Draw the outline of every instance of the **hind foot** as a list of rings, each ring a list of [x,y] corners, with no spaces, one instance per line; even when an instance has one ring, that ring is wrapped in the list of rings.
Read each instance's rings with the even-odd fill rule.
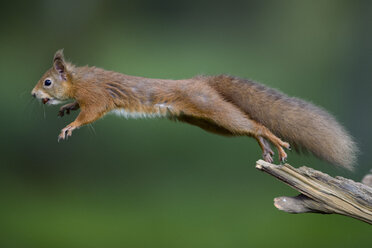
[[[261,136],[260,135],[257,139],[258,142],[262,150],[263,151],[262,156],[265,162],[273,163],[274,159],[273,158],[274,152],[272,150],[270,145],[268,141]]]
[[[278,151],[278,154],[280,163],[285,163],[287,160],[288,156],[283,147],[289,150],[291,150],[289,143],[285,142],[284,142],[279,139],[279,142],[274,143],[274,144]]]
[[[272,144],[276,147],[278,151],[278,155],[280,163],[285,163],[287,159],[288,156],[285,151],[284,148],[289,150],[291,149],[289,143],[285,142],[284,142],[277,137],[275,136],[270,136],[270,139],[268,138]],[[274,153],[271,149],[269,142],[264,138],[260,135],[257,139],[257,140],[263,152],[262,154],[263,158],[266,162],[273,163],[274,159],[273,158]]]

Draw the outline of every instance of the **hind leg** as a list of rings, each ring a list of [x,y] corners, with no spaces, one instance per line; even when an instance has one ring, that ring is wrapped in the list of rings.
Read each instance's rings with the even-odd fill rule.
[[[288,156],[283,148],[290,149],[289,143],[283,141],[272,133],[270,130],[261,124],[255,121],[250,119],[244,114],[244,121],[240,120],[235,122],[235,121],[225,123],[231,126],[230,128],[237,129],[231,133],[237,133],[254,137],[258,142],[263,152],[263,159],[268,162],[272,163],[273,159],[272,157],[274,153],[271,149],[270,145],[267,140],[271,142],[275,146],[278,151],[279,161],[284,163]],[[225,121],[226,119],[220,120]],[[236,120],[235,118],[231,120]]]
[[[276,147],[278,151],[279,159],[282,162],[286,161],[287,155],[283,148],[283,147],[289,149],[290,145],[286,142],[284,142],[276,136],[267,128],[261,124],[249,118],[249,116],[233,104],[225,101],[218,95],[206,95],[201,98],[196,91],[192,96],[199,96],[199,97],[190,97],[186,103],[184,98],[182,102],[175,103],[173,107],[185,115],[190,116],[210,122],[227,130],[233,135],[238,136],[246,135],[254,137],[258,142],[263,152],[263,157],[266,161],[271,162],[273,153],[267,141],[268,141]],[[207,101],[213,97],[213,104]],[[195,125],[199,125],[194,123],[193,123]]]

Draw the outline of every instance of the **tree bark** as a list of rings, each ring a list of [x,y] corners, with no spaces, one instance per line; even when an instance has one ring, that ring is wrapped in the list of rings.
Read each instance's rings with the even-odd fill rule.
[[[372,224],[372,172],[364,177],[363,183],[355,182],[353,180],[337,176],[334,178],[322,172],[303,166],[297,169],[288,164],[280,165],[276,165],[260,160],[256,162],[256,168],[269,174],[277,178],[301,193],[297,196],[293,197],[282,196],[274,199],[274,205],[280,210],[290,213],[304,213],[339,214],[347,216]]]

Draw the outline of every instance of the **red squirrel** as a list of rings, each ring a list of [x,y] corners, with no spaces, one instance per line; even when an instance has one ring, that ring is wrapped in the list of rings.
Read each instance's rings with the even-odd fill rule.
[[[262,151],[263,160],[272,163],[274,153],[271,148],[271,144],[278,150],[279,161],[283,162],[288,158],[284,149],[290,149],[290,145],[297,150],[306,150],[326,161],[352,170],[356,157],[357,147],[353,139],[343,127],[336,121],[334,117],[321,108],[298,98],[290,97],[280,92],[253,81],[227,75],[211,76],[197,76],[189,79],[177,80],[154,79],[127,75],[94,67],[78,67],[65,61],[63,51],[59,50],[55,54],[52,67],[44,74],[31,92],[34,97],[41,99],[44,104],[58,104],[66,100],[75,99],[73,103],[66,104],[60,108],[58,115],[62,117],[66,113],[80,108],[80,112],[76,119],[64,128],[59,135],[58,140],[62,140],[72,135],[72,131],[84,125],[94,122],[110,111],[128,117],[164,117],[172,120],[176,120],[198,126],[207,131],[221,135],[230,136],[249,136],[256,139]]]

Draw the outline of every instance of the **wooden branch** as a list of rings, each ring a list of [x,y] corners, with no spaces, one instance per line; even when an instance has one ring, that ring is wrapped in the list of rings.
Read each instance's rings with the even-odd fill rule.
[[[371,169],[369,174],[365,175],[361,182],[364,184],[369,186],[372,187],[372,169]]]
[[[368,186],[367,183],[372,181],[372,174],[367,175],[363,180],[366,184],[360,183],[341,177],[332,177],[324,173],[304,166],[297,169],[288,164],[280,165],[276,165],[268,163],[262,160],[256,161],[256,168],[269,174],[277,178],[287,184],[301,193],[300,195],[293,197],[282,196],[274,199],[274,205],[280,210],[291,213],[315,213],[330,214],[334,213],[343,215],[358,219],[367,223],[372,224],[372,187]]]

